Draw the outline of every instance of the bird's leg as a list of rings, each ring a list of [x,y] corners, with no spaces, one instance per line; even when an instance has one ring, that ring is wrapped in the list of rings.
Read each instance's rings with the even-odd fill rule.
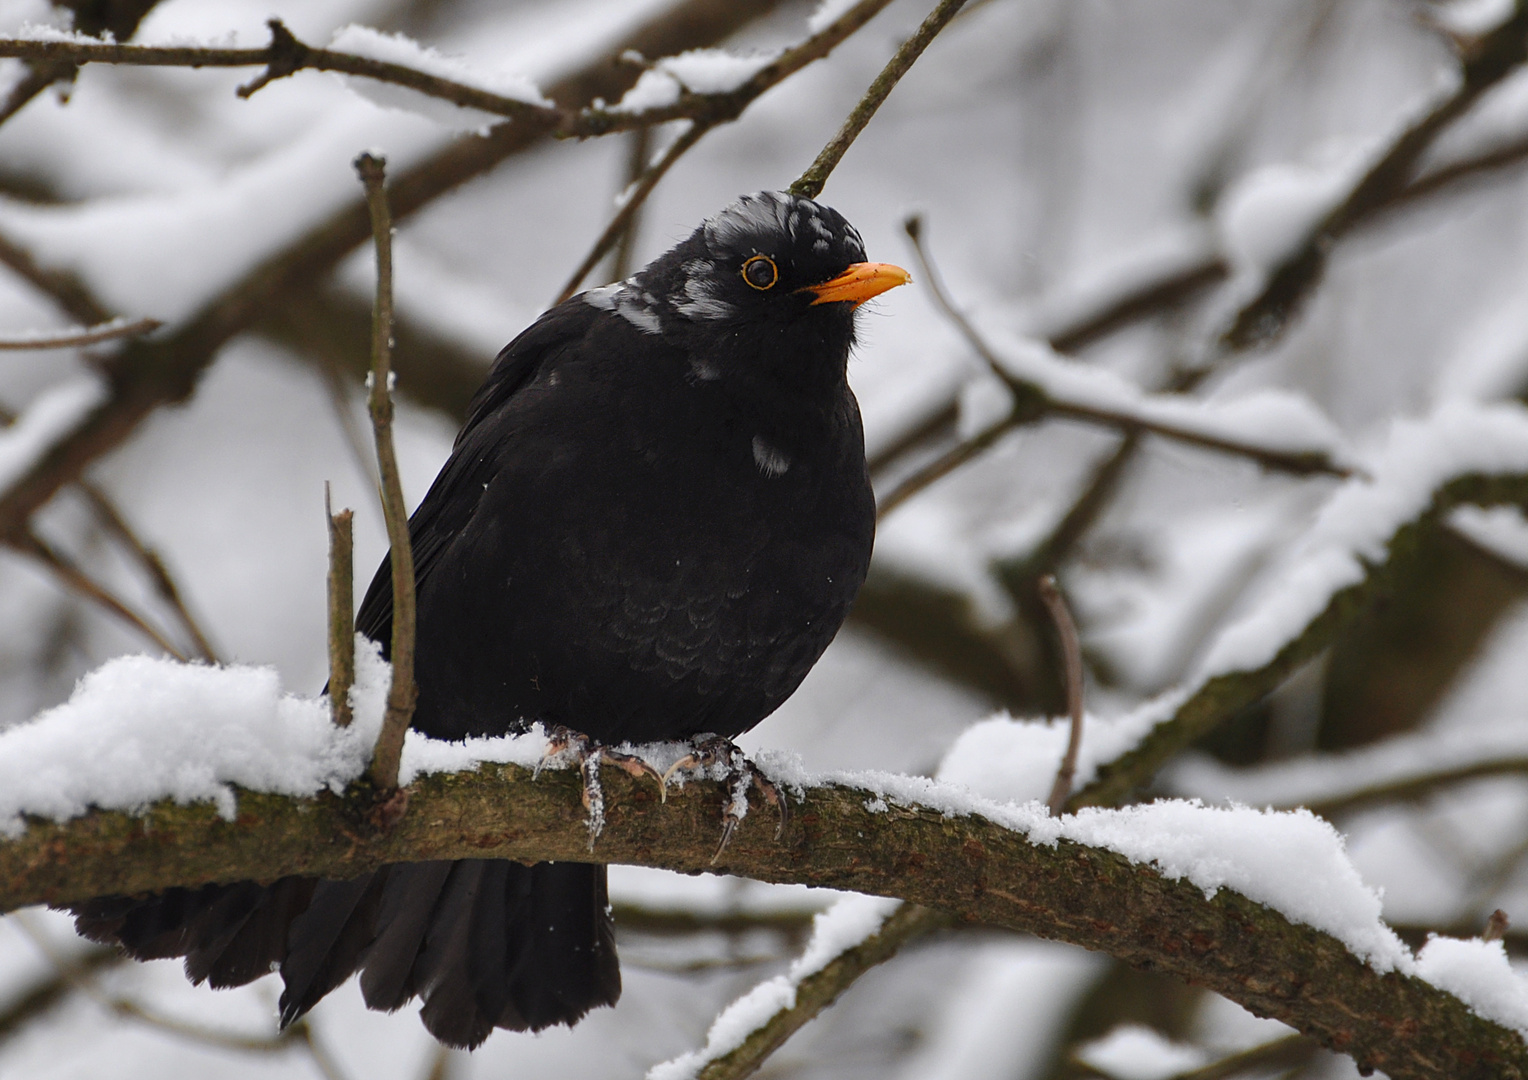
[[[782,836],[789,817],[788,802],[779,787],[764,776],[731,740],[718,736],[703,736],[692,744],[692,749],[668,768],[660,780],[664,787],[675,773],[684,770],[711,772],[715,766],[721,766],[721,779],[729,782],[729,795],[723,809],[723,834],[711,862],[715,863],[726,849],[737,827],[748,811],[747,791],[751,787],[757,787],[766,800],[778,813],[776,840]]]
[[[655,778],[663,790],[664,776],[638,756],[610,749],[580,733],[559,725],[549,731],[547,749],[533,773],[534,780],[543,767],[554,759],[571,760],[579,766],[582,782],[582,802],[588,814],[589,848],[591,853],[604,826],[604,799],[599,770],[601,764],[613,764],[637,779],[646,774]]]

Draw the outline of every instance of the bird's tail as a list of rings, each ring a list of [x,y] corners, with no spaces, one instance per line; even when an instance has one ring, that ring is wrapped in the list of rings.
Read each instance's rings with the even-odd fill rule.
[[[278,968],[286,985],[280,1003],[283,1028],[299,1018],[357,970],[365,1002],[373,1009],[394,1011],[416,996],[423,999],[422,1021],[443,1044],[469,1048],[480,1044],[495,1027],[526,1031],[575,1022],[596,1006],[614,1004],[621,992],[604,865],[463,860],[392,865],[347,882],[287,876],[268,886],[250,882],[175,889],[148,897],[105,897],[74,907],[78,931],[93,940],[119,943],[136,959],[184,956],[188,977],[218,987],[240,986]]]

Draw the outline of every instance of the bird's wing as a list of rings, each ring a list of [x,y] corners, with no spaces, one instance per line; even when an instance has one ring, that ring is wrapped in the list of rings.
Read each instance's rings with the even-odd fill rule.
[[[456,438],[451,455],[409,521],[416,584],[427,577],[449,541],[470,521],[498,462],[493,449],[509,433],[493,421],[546,363],[554,360],[566,347],[582,339],[601,312],[576,297],[546,312],[500,352],[487,378],[469,403],[467,420]],[[390,552],[378,567],[356,616],[356,630],[381,643],[385,656],[390,647],[393,600]]]

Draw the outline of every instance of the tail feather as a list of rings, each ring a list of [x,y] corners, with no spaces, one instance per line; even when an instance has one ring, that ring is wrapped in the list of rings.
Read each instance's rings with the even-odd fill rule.
[[[454,864],[448,860],[390,866],[391,880],[384,894],[378,918],[380,929],[365,958],[360,983],[366,1004],[372,1009],[389,1012],[398,1010],[420,992],[413,976],[416,961],[442,890]]]
[[[280,969],[285,989],[278,1005],[283,1029],[309,1011],[319,1000],[346,980],[356,970],[362,952],[376,935],[376,911],[386,876],[386,869],[348,881],[318,881],[309,905],[291,923],[287,933],[286,950]]]
[[[280,1008],[283,1027],[295,1021],[357,970],[368,1007],[392,1012],[416,996],[425,999],[420,1018],[435,1037],[451,1046],[478,1046],[495,1027],[529,1031],[579,1021],[591,1008],[615,1003],[621,992],[604,866],[566,863],[526,865],[501,861],[465,860],[395,865],[347,882],[288,877],[267,886],[248,882],[167,891],[149,897],[103,897],[74,907],[78,931],[94,940],[118,943],[140,960],[184,955],[189,978],[218,987],[243,985],[279,967],[285,986]]]

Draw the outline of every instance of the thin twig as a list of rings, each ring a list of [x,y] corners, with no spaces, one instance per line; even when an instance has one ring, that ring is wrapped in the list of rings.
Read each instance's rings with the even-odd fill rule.
[[[660,159],[652,164],[625,195],[624,201],[584,259],[565,284],[553,304],[562,303],[576,293],[583,280],[616,244],[627,231],[637,212],[660,180],[678,159],[698,142],[715,125],[696,120],[670,145]]]
[[[170,606],[191,641],[198,656],[209,663],[219,663],[219,658],[206,633],[187,607],[181,592],[160,555],[140,538],[105,492],[92,482],[80,479],[76,484],[104,529],[135,559],[152,582],[159,597]]]
[[[189,662],[190,658],[158,630],[104,586],[90,577],[65,556],[28,529],[19,535],[6,538],[4,543],[20,553],[30,556],[43,564],[68,588],[120,618],[150,639],[160,648],[182,662]]]
[[[339,727],[348,727],[353,717],[348,695],[355,677],[355,626],[353,604],[353,511],[345,509],[336,514],[332,509],[330,487],[325,483],[325,509],[329,534],[328,617],[329,690],[333,723]]]
[[[649,127],[641,127],[628,135],[627,166],[621,197],[623,201],[629,201],[635,185],[640,182],[648,169],[652,154],[653,130]],[[610,275],[610,280],[619,281],[628,277],[633,272],[637,237],[640,230],[642,216],[639,208],[629,215],[615,248]]]
[[[698,1080],[739,1080],[752,1074],[798,1030],[828,1007],[851,985],[872,968],[891,959],[905,945],[949,924],[951,920],[948,914],[910,904],[904,904],[888,917],[880,929],[860,944],[841,953],[819,971],[801,980],[791,1005],[776,1012],[754,1029],[736,1049],[705,1064],[696,1075]]]
[[[1233,352],[1266,347],[1282,335],[1323,276],[1329,252],[1337,239],[1398,197],[1411,181],[1417,164],[1446,128],[1471,108],[1485,92],[1503,80],[1528,58],[1528,5],[1518,1],[1512,16],[1485,36],[1471,43],[1463,59],[1458,88],[1405,128],[1336,206],[1313,225],[1298,247],[1269,272],[1265,284],[1252,299],[1238,308],[1217,340],[1206,364],[1215,364]]]
[[[1037,579],[1038,592],[1054,623],[1061,645],[1064,659],[1066,696],[1070,721],[1069,741],[1047,802],[1052,816],[1061,816],[1072,791],[1084,726],[1083,673],[1081,647],[1074,619],[1053,575],[1046,574]]]
[[[13,921],[72,988],[115,1016],[203,1045],[244,1052],[264,1053],[287,1052],[310,1042],[311,1031],[303,1021],[286,1030],[268,1035],[248,1035],[208,1028],[158,1013],[128,998],[104,992],[93,978],[93,969],[80,964],[56,948],[27,912],[15,912],[11,917]],[[340,1075],[319,1063],[321,1069],[330,1080],[341,1080]]]
[[[791,194],[814,199],[819,195],[830,174],[894,88],[934,38],[965,4],[966,0],[941,0],[915,33],[903,43],[875,79],[838,131],[808,168],[790,187]]]
[[[1193,430],[1094,405],[1058,399],[1041,386],[1008,371],[993,348],[953,302],[922,240],[923,219],[915,214],[903,223],[927,287],[939,308],[988,367],[1014,393],[1014,405],[1009,415],[975,436],[955,446],[902,481],[881,503],[881,515],[981,453],[1010,431],[1050,415],[1067,417],[1114,428],[1127,434],[1150,433],[1200,447],[1247,458],[1268,469],[1300,475],[1322,474],[1340,477],[1351,476],[1351,470],[1336,464],[1320,452],[1287,452]]]
[[[116,320],[96,326],[55,334],[10,338],[0,337],[0,351],[24,351],[75,348],[123,338],[139,336],[149,333],[163,325],[158,319],[142,318],[131,321]]]
[[[376,489],[381,485],[377,471],[374,452],[368,445],[354,414],[350,393],[351,388],[347,383],[336,359],[327,354],[318,360],[321,379],[324,383],[333,413],[347,447],[363,479]]]
[[[280,20],[268,21],[273,40],[264,48],[215,48],[195,46],[148,46],[111,43],[0,38],[0,58],[165,67],[265,67],[265,71],[237,92],[247,98],[273,81],[303,70],[335,72],[396,85],[466,108],[511,120],[543,124],[558,138],[582,138],[688,119],[714,124],[734,119],[760,94],[833,49],[888,4],[891,0],[862,0],[829,25],[769,63],[735,89],[713,93],[682,92],[675,104],[639,111],[626,111],[611,107],[570,108],[512,98],[401,64],[310,46],[298,40]]]
[[[1489,942],[1503,939],[1510,928],[1510,919],[1506,912],[1498,908],[1492,911],[1480,936],[1482,940]]]
[[[1295,1033],[1238,1052],[1196,1069],[1175,1074],[1167,1080],[1227,1080],[1260,1070],[1296,1068],[1311,1060],[1319,1046],[1306,1036]]]
[[[164,404],[185,399],[219,348],[293,294],[312,288],[312,283],[369,236],[369,216],[365,203],[347,203],[247,272],[161,340],[131,344],[132,355],[110,365],[114,391],[112,399],[94,411],[0,495],[0,533],[12,531],[63,486],[74,481],[88,465],[129,438],[143,420]],[[828,53],[877,14],[891,0],[861,0],[832,23],[767,64],[729,95],[685,95],[670,109],[631,115],[590,109],[581,113],[584,133],[595,134],[690,117],[683,110],[708,118],[734,118],[761,94]],[[562,130],[547,117],[496,126],[487,136],[454,140],[399,175],[391,186],[394,215],[414,213],[434,199],[510,157],[527,151]],[[774,8],[773,0],[717,8],[713,0],[683,0],[624,35],[611,49],[634,48],[656,56],[708,45]],[[559,80],[547,92],[554,100],[587,101],[618,96],[631,83],[625,72],[600,59]],[[83,323],[110,319],[111,313],[71,312]],[[0,243],[0,263],[8,260]]]
[[[43,267],[27,249],[0,233],[0,262],[47,295],[68,315],[87,325],[97,325],[112,321],[114,316],[89,289],[80,277],[70,272]]]
[[[374,429],[381,486],[381,501],[390,543],[393,597],[390,659],[393,673],[384,720],[368,774],[379,793],[396,790],[402,747],[418,694],[414,676],[415,616],[415,578],[408,519],[391,432],[393,413],[390,357],[392,333],[392,225],[386,193],[384,159],[364,152],[354,163],[364,185],[371,218],[376,255],[377,279],[372,342],[369,405]]]

